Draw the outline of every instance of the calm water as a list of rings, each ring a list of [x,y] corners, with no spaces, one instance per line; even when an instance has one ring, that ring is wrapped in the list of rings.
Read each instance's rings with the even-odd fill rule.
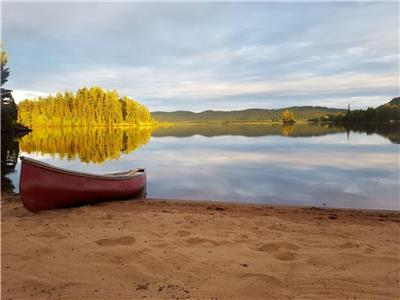
[[[108,129],[74,130],[68,129],[36,130],[15,142],[19,148],[19,154],[38,159],[60,167],[94,173],[103,173],[144,166],[148,173],[147,197],[228,201],[237,202],[360,208],[399,209],[399,133],[398,128],[357,132],[334,127],[299,124],[288,128],[277,125],[182,126],[156,129],[153,133],[150,129],[133,130],[129,129]],[[20,161],[15,159],[15,166],[10,166],[9,183],[18,192]]]

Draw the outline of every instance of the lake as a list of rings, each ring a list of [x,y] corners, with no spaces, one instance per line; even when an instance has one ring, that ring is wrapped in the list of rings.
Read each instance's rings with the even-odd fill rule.
[[[64,168],[95,173],[104,173],[140,167],[146,168],[148,177],[147,191],[150,198],[209,200],[252,203],[399,210],[399,125],[353,130],[325,125],[299,124],[288,126],[266,124],[257,125],[231,124],[227,125],[182,125],[157,129],[143,128],[136,129],[130,128],[48,128],[37,129],[21,138],[9,139],[3,143],[3,148],[10,148],[6,154],[2,153],[3,189],[18,191],[20,163],[18,155],[28,156]]]

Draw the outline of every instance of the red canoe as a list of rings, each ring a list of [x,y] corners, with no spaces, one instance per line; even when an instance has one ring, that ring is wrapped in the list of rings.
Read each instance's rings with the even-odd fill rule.
[[[22,164],[21,168],[19,188],[22,201],[25,207],[32,212],[49,209],[80,205],[109,200],[123,199],[143,196],[146,184],[146,174],[144,169],[140,169],[130,170],[126,172],[103,175],[96,175],[62,169],[39,161],[24,157],[20,157]]]

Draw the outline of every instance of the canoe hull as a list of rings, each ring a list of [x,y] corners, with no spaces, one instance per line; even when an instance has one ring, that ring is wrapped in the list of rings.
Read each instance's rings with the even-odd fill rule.
[[[20,180],[20,193],[23,204],[29,210],[33,212],[50,209],[81,205],[103,201],[131,198],[141,196],[145,190],[146,182],[146,176],[145,171],[129,178],[115,179],[85,176],[65,173],[59,171],[22,161]]]

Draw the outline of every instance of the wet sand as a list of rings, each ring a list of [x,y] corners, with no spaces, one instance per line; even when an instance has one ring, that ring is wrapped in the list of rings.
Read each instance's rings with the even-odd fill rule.
[[[245,205],[203,202],[144,200],[110,202],[91,206],[42,212],[34,214],[24,209],[18,197],[2,195],[2,258],[1,299],[400,299],[400,212],[393,212]]]

